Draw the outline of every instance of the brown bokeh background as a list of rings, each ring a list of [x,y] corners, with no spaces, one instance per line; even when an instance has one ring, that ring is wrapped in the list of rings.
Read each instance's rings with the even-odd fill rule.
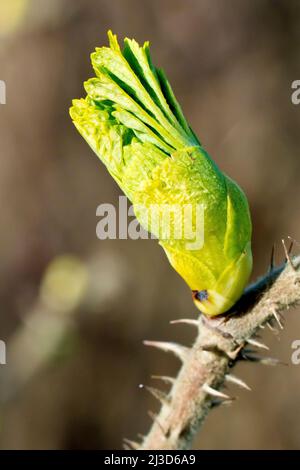
[[[299,39],[300,5],[298,1],[232,0],[0,0],[0,77],[7,85],[7,104],[0,106],[0,212],[1,216],[0,271],[0,339],[7,341],[7,365],[0,366],[0,447],[11,449],[63,449],[122,448],[122,437],[134,438],[148,429],[151,422],[146,410],[158,408],[154,400],[138,387],[139,383],[151,384],[150,374],[174,375],[179,367],[176,360],[155,350],[147,350],[142,343],[143,339],[170,340],[191,344],[193,335],[186,326],[170,326],[169,320],[197,315],[188,288],[170,267],[156,240],[121,240],[99,241],[96,237],[96,207],[103,202],[118,204],[120,190],[74,128],[68,115],[71,98],[83,96],[82,82],[92,74],[89,55],[95,47],[107,43],[106,32],[109,27],[122,38],[127,35],[140,41],[151,40],[153,62],[165,69],[187,117],[206,148],[222,169],[241,185],[249,198],[253,220],[254,279],[268,268],[272,243],[290,235],[300,239],[299,135],[300,107],[291,103],[291,83],[300,77]],[[273,353],[289,365],[273,368],[250,364],[241,364],[236,372],[254,388],[252,392],[231,389],[240,398],[233,406],[210,413],[194,448],[209,449],[230,449],[251,448],[296,449],[300,447],[300,367],[291,363],[291,341],[300,338],[299,310],[288,311],[286,327],[279,337],[265,331],[263,335]],[[282,262],[283,254],[279,245],[276,262]]]

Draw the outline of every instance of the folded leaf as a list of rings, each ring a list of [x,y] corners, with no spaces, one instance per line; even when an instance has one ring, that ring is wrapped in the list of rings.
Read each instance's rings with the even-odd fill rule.
[[[141,224],[158,238],[171,264],[192,289],[196,306],[206,315],[216,315],[226,312],[239,298],[249,277],[252,267],[251,242],[251,222],[247,199],[238,185],[220,171],[217,165],[203,148],[187,122],[163,71],[153,66],[147,41],[141,48],[133,39],[125,39],[123,51],[119,45],[116,36],[108,32],[110,47],[97,48],[90,58],[97,77],[85,81],[86,99],[74,100],[70,113],[76,127],[107,168],[134,206],[135,213]],[[203,220],[199,220],[199,214],[204,214]]]

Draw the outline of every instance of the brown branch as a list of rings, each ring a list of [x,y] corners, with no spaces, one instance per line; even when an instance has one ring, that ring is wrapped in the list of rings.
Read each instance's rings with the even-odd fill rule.
[[[230,374],[232,368],[238,360],[251,360],[273,365],[279,361],[266,357],[262,358],[246,350],[245,346],[249,344],[253,346],[263,347],[265,346],[251,339],[259,329],[269,322],[277,322],[280,328],[280,314],[288,308],[300,303],[300,257],[293,258],[293,266],[289,263],[271,272],[249,287],[232,312],[227,317],[206,320],[201,316],[198,322],[188,321],[197,327],[198,334],[193,346],[189,349],[173,343],[163,343],[147,342],[145,343],[176,354],[182,362],[182,366],[174,382],[168,395],[164,396],[162,392],[152,388],[148,389],[162,404],[160,411],[154,419],[151,429],[141,444],[126,441],[133,448],[154,450],[165,449],[171,450],[188,449],[210,409],[219,404],[228,402],[232,399],[219,390],[226,381],[235,382],[239,386],[248,387],[245,383]],[[161,378],[166,381],[166,377]]]

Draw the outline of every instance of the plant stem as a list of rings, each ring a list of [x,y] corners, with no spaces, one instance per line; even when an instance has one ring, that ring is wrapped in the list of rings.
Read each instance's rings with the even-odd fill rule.
[[[279,361],[271,358],[261,357],[246,351],[245,347],[249,339],[252,346],[266,347],[250,338],[267,323],[277,321],[280,328],[280,314],[290,307],[300,303],[300,256],[292,260],[293,264],[289,263],[267,274],[253,285],[249,286],[240,300],[228,315],[205,320],[201,316],[198,322],[193,322],[197,327],[197,337],[193,345],[190,349],[171,343],[159,343],[151,342],[145,343],[174,353],[182,359],[182,366],[176,378],[168,395],[164,396],[160,391],[148,388],[151,393],[161,400],[162,404],[160,411],[154,419],[151,428],[141,444],[131,442],[132,447],[140,449],[156,450],[165,449],[171,450],[188,449],[210,409],[219,404],[228,403],[233,400],[219,390],[227,379],[247,388],[248,386],[234,376],[228,375],[235,364],[240,360],[248,360],[260,362],[271,365],[276,365]]]

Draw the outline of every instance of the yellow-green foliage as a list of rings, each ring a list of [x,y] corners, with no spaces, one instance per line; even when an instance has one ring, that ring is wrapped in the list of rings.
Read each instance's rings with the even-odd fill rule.
[[[107,168],[134,206],[137,218],[146,229],[150,230],[159,238],[171,264],[193,290],[193,297],[198,308],[207,315],[217,315],[227,311],[241,295],[252,269],[251,242],[251,223],[247,199],[236,183],[224,175],[205,151],[189,126],[163,72],[153,66],[150,58],[148,42],[141,47],[133,40],[125,39],[122,51],[115,36],[109,31],[110,47],[97,48],[91,57],[96,76],[85,82],[86,98],[74,101],[70,112],[75,126]],[[204,211],[204,245],[195,249],[190,249],[191,240],[184,236],[179,239],[169,234],[166,239],[161,221],[165,216],[164,205],[174,205],[178,207],[192,206],[191,223],[194,230],[200,229],[196,222],[196,206],[201,205]],[[154,204],[161,208],[156,222],[149,215],[149,210]]]

